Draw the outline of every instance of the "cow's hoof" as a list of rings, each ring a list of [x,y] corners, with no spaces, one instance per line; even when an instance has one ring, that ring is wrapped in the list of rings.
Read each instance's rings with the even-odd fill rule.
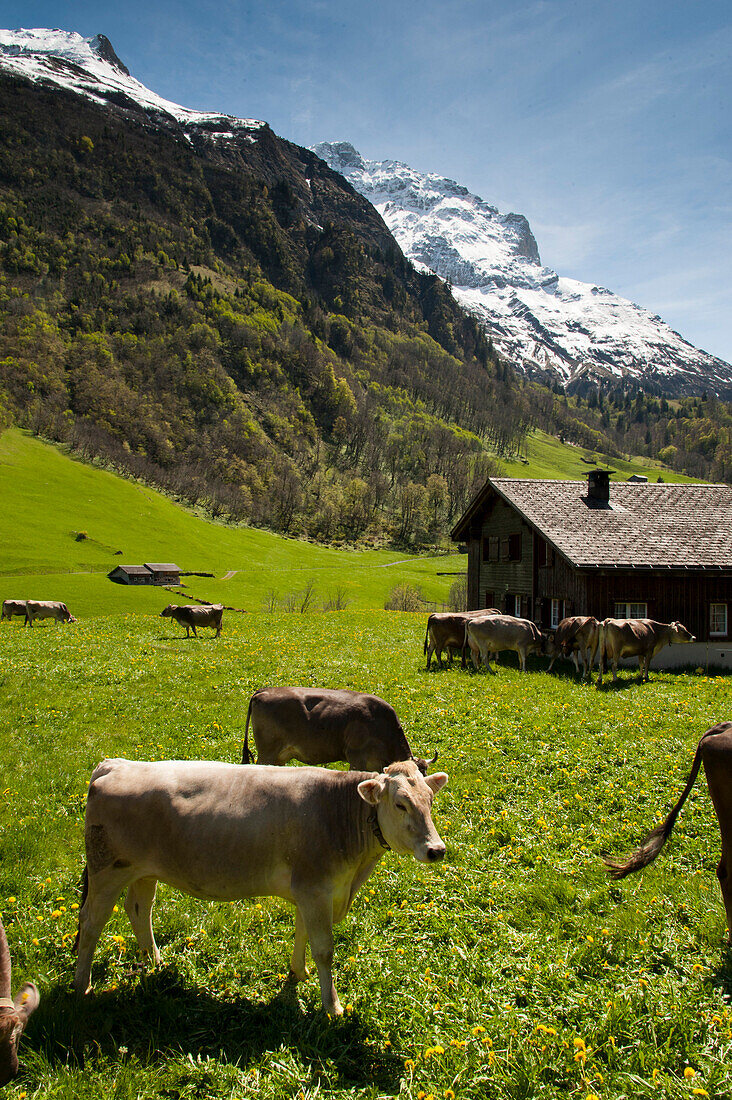
[[[288,976],[288,981],[295,984],[307,980],[309,972],[307,967],[303,967],[302,971],[298,972],[291,968],[289,969]]]

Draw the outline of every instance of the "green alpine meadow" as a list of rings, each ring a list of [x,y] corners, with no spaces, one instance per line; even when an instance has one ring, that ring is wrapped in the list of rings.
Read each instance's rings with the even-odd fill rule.
[[[7,516],[0,558],[1,598],[63,598],[79,621],[25,626],[19,617],[0,625],[0,689],[2,754],[0,904],[13,962],[13,988],[34,979],[42,998],[20,1045],[25,1071],[6,1092],[15,1097],[301,1097],[516,1098],[727,1097],[731,1092],[732,984],[724,915],[716,874],[720,832],[701,777],[665,850],[645,873],[613,883],[601,860],[631,852],[678,799],[702,732],[728,716],[729,680],[712,669],[656,672],[641,686],[637,669],[623,669],[616,689],[579,683],[568,663],[545,675],[546,658],[531,658],[524,676],[512,656],[500,660],[496,676],[453,667],[424,669],[425,615],[382,608],[393,586],[419,587],[435,605],[445,600],[466,558],[336,550],[198,516],[139,482],[125,481],[15,430],[0,436],[0,475]],[[141,970],[122,898],[102,934],[93,965],[94,993],[82,1000],[73,995],[74,945],[84,861],[83,814],[90,772],[103,758],[239,760],[250,693],[267,683],[344,687],[377,694],[395,706],[415,754],[433,756],[450,781],[434,799],[433,818],[448,853],[434,866],[386,852],[335,933],[334,977],[346,1015],[335,1021],[323,1014],[316,976],[295,987],[288,979],[295,911],[274,897],[221,905],[197,901],[160,884],[152,919],[163,962]],[[176,591],[115,585],[105,576],[118,562],[169,561],[214,577],[188,577]],[[198,598],[226,603],[222,636],[203,628],[195,639],[159,613],[166,604]],[[306,610],[283,610],[287,593],[301,593],[309,581],[314,594]],[[336,587],[342,588],[341,609],[323,610]]]
[[[34,1097],[283,1097],[287,1096],[528,1097],[728,1096],[732,1085],[729,1064],[732,1019],[725,921],[715,874],[720,833],[702,780],[692,793],[668,847],[644,874],[613,884],[600,859],[630,852],[675,801],[687,776],[697,738],[727,712],[727,679],[697,672],[652,673],[651,684],[639,685],[636,670],[623,671],[618,689],[599,692],[566,669],[547,677],[538,658],[524,676],[507,660],[494,676],[453,668],[424,670],[424,615],[351,610],[329,613],[225,615],[223,635],[185,639],[177,625],[149,613],[107,614],[26,629],[16,620],[1,629],[3,774],[0,904],[13,958],[14,984],[35,979],[42,999],[20,1047],[26,1070],[7,1095]],[[335,1022],[322,1013],[316,976],[295,987],[287,979],[294,924],[292,908],[272,897],[225,905],[200,902],[160,884],[152,920],[163,959],[159,969],[141,970],[122,900],[102,934],[93,963],[94,994],[79,1000],[71,991],[83,852],[83,815],[88,776],[102,758],[239,760],[248,698],[261,685],[290,683],[369,690],[395,705],[415,753],[437,753],[450,782],[435,798],[432,818],[448,849],[444,862],[432,867],[387,851],[335,933],[334,975],[346,1016]]]

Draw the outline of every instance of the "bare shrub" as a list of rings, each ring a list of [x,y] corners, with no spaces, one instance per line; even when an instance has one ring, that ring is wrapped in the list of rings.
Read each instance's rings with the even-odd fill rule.
[[[464,577],[453,582],[450,588],[448,599],[448,609],[452,611],[468,611],[468,602],[467,579]]]
[[[344,610],[350,602],[346,594],[346,590],[342,587],[338,587],[335,591],[329,594],[323,604],[323,611],[327,612]]]
[[[314,580],[308,581],[303,589],[289,593],[283,598],[283,606],[286,611],[293,613],[305,613],[311,610],[315,594],[315,584]]]
[[[401,584],[392,589],[387,600],[384,605],[385,609],[390,610],[417,612],[424,610],[425,602],[419,589],[409,584]]]
[[[263,598],[262,603],[263,610],[267,612],[273,612],[277,610],[278,604],[278,594],[275,589],[270,589]]]

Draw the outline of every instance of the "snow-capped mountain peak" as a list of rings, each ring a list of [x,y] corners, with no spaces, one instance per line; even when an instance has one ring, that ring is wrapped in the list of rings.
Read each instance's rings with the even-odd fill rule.
[[[320,143],[313,150],[376,206],[407,257],[420,269],[431,271],[451,284],[455,298],[483,321],[498,350],[526,372],[560,380],[571,386],[587,382],[633,380],[656,383],[666,394],[700,392],[705,388],[732,399],[732,366],[692,346],[654,314],[604,288],[565,277],[542,265],[537,244],[525,216],[513,213],[504,214],[451,179],[418,172],[398,160],[368,161],[348,142]]]
[[[158,96],[133,77],[117,55],[109,39],[101,33],[87,40],[77,33],[56,29],[36,28],[32,29],[0,30],[0,70],[42,83],[54,85],[80,94],[100,104],[142,110],[180,124],[185,131],[190,128],[203,129],[211,136],[231,137],[240,132],[253,132],[266,125],[258,120],[236,118],[229,115],[191,110]]]

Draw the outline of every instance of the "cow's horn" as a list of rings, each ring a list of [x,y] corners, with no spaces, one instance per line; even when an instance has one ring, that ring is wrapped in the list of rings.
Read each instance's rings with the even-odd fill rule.
[[[437,762],[438,756],[438,751],[436,751],[432,759],[431,759],[427,761],[427,765],[430,766]]]

